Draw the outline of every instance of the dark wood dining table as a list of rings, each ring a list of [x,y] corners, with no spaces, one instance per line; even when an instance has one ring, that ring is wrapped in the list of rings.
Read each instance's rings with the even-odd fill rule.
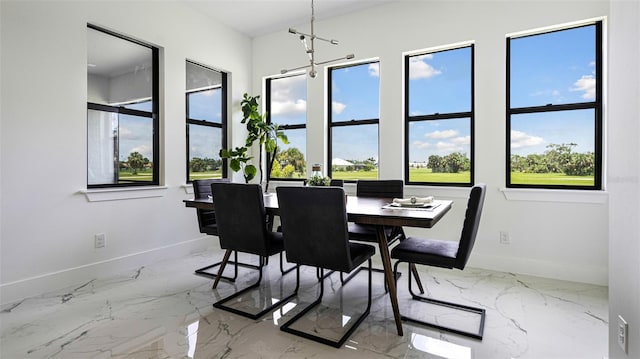
[[[431,228],[449,211],[453,202],[449,200],[442,200],[434,201],[433,208],[419,208],[399,207],[389,208],[393,198],[382,198],[347,196],[348,221],[374,225],[377,231],[378,246],[385,274],[385,278],[392,307],[398,335],[403,336],[403,331],[401,317],[399,311],[396,286],[389,252],[388,239],[384,230],[384,226],[397,226]],[[279,216],[279,209],[276,195],[271,193],[264,196],[264,203],[267,214],[271,216]],[[210,199],[187,199],[183,201],[186,207],[205,209],[214,209],[214,202]]]

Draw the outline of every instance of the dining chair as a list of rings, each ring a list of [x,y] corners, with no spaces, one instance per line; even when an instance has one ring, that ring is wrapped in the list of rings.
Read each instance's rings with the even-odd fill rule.
[[[196,209],[197,216],[200,233],[207,234],[213,236],[218,236],[218,227],[214,210]],[[211,184],[219,182],[228,183],[230,179],[224,178],[218,179],[201,179],[192,181],[195,199],[206,199],[212,197]],[[257,269],[257,266],[246,263],[238,262],[238,256],[237,252],[234,252],[234,260],[227,262],[234,265],[234,273],[233,277],[223,276],[220,278],[231,282],[235,282],[238,272],[238,266]],[[222,261],[217,262],[195,270],[196,274],[215,279],[218,275],[209,271],[215,267],[221,265]]]
[[[271,304],[256,314],[227,306],[226,303],[256,288],[260,287],[263,274],[263,269],[267,258],[275,254],[282,253],[284,246],[281,233],[271,231],[268,227],[268,221],[265,208],[262,187],[258,184],[218,183],[211,184],[215,208],[221,247],[227,250],[219,269],[218,275],[214,284],[215,289],[227,262],[231,251],[253,254],[259,256],[258,275],[257,281],[248,287],[238,291],[214,303],[214,307],[225,310],[256,320],[266,313],[284,304],[294,296],[295,292],[273,303],[271,296],[263,301]]]
[[[356,183],[356,196],[361,197],[392,198],[402,198],[404,191],[404,184],[403,180],[358,180]],[[378,243],[376,227],[372,225],[350,222],[348,228],[350,240],[373,243]],[[405,236],[402,227],[384,227],[389,246]],[[353,276],[346,277],[345,279],[341,273],[341,280],[343,284],[351,280]],[[372,271],[384,273],[384,270],[380,268],[373,268]],[[385,291],[387,290],[385,281]]]
[[[397,260],[394,266],[395,273],[399,263],[404,262],[451,269],[464,269],[469,258],[475,242],[485,197],[486,189],[486,184],[477,184],[471,188],[465,215],[460,241],[455,241],[409,237],[402,241],[391,250],[390,257]],[[407,316],[402,316],[403,320],[409,321],[481,340],[483,336],[485,317],[485,309],[468,306],[421,296],[413,293],[411,271],[409,271],[408,280],[408,286],[412,299],[476,314],[480,316],[479,331],[473,332],[457,329]]]
[[[371,257],[375,252],[375,247],[366,244],[350,242],[347,230],[346,196],[344,190],[338,187],[277,187],[277,191],[284,241],[285,253],[289,262],[321,268],[319,296],[309,305],[281,326],[281,330],[302,337],[339,348],[356,329],[369,313],[371,305]],[[337,341],[309,332],[293,328],[293,324],[315,307],[321,304],[324,294],[324,270],[350,272],[368,260],[368,302],[365,310]],[[342,315],[334,325],[339,328],[343,328]],[[313,332],[318,332],[316,327]]]

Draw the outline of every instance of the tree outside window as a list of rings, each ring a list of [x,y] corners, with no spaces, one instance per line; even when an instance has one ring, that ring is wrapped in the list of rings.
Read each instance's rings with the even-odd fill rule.
[[[306,78],[305,74],[266,79],[267,108],[268,122],[277,124],[287,137],[289,143],[285,144],[278,140],[278,151],[270,175],[272,179],[285,180],[302,180],[306,178],[306,131],[307,111]]]

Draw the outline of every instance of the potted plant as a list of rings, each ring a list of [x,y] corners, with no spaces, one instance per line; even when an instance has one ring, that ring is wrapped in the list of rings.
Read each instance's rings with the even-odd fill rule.
[[[319,175],[315,175],[309,178],[308,177],[307,184],[309,186],[329,186],[331,182],[331,178],[326,176]]]
[[[229,166],[234,172],[238,172],[242,171],[246,183],[249,183],[255,176],[257,172],[256,166],[251,163],[252,157],[247,155],[248,150],[257,140],[260,146],[259,159],[260,164],[262,161],[262,147],[264,146],[267,155],[266,172],[267,174],[265,192],[268,190],[270,173],[278,151],[277,140],[279,139],[285,144],[289,143],[287,137],[277,124],[267,122],[267,113],[260,113],[258,109],[259,105],[258,101],[260,96],[252,96],[245,93],[241,105],[243,116],[242,124],[246,124],[247,132],[247,137],[244,146],[235,148],[234,150],[224,149],[220,149],[220,157],[230,161]],[[260,183],[262,183],[263,176],[263,172],[260,170]]]

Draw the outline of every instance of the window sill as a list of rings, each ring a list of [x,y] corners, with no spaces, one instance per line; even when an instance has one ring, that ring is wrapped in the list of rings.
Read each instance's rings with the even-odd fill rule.
[[[111,201],[116,200],[122,200],[142,198],[163,197],[168,187],[164,186],[153,186],[151,187],[136,187],[120,188],[98,189],[84,189],[79,191],[79,193],[84,194],[89,202]]]
[[[604,191],[563,190],[526,189],[501,188],[500,190],[504,195],[507,200],[514,201],[526,201],[549,202],[580,203],[603,204],[607,202],[608,198],[608,193]]]

